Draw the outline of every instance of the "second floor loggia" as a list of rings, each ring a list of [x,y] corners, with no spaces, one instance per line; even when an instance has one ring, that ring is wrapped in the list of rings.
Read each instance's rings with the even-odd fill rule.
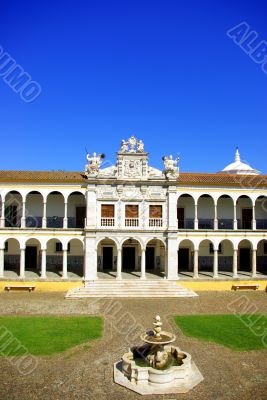
[[[211,195],[205,194],[201,195],[196,199],[190,194],[183,194],[178,197],[176,208],[176,214],[169,217],[176,220],[177,230],[267,230],[267,196],[259,196],[252,200],[248,195],[242,195],[234,199],[228,195],[223,195],[215,200]],[[18,191],[9,191],[1,200],[1,228],[13,228],[84,229],[86,214],[86,201],[84,193],[76,191],[64,196],[60,191],[51,191],[45,197],[39,191],[32,191],[23,197]],[[118,202],[98,204],[98,211],[95,222],[96,227],[102,229],[108,228],[141,229],[166,229],[169,223],[167,201],[160,204],[149,204],[149,202],[135,204],[122,202],[119,207]]]
[[[259,229],[263,230],[267,229],[267,196],[258,196],[254,202],[251,198],[245,195],[241,195],[235,200],[228,195],[222,195],[216,200],[211,196],[207,194],[203,194],[196,200],[190,194],[183,194],[178,198],[177,205],[177,223],[178,229],[185,230],[195,229],[208,230],[254,230]]]
[[[86,209],[86,203],[84,194],[77,192],[72,192],[65,199],[63,194],[57,191],[52,191],[45,198],[39,191],[32,191],[24,197],[17,191],[9,191],[1,202],[1,228],[29,228],[33,229],[38,228],[72,228],[83,229],[85,225]]]

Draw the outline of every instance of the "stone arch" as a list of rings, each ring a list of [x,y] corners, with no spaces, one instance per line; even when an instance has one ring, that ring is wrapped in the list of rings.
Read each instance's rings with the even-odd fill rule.
[[[62,277],[63,263],[63,244],[61,239],[54,237],[49,239],[48,238],[46,245],[47,248],[46,253],[46,270],[49,276],[54,277],[58,277],[58,276]]]
[[[84,274],[84,244],[82,239],[78,238],[70,238],[67,243],[68,252],[67,255],[67,270],[70,275],[82,277]]]
[[[193,261],[195,246],[193,241],[189,239],[183,239],[179,242],[178,247],[178,269],[179,273],[189,272],[193,271]]]
[[[122,271],[125,271],[134,275],[138,276],[137,271],[141,271],[141,262],[142,250],[144,250],[144,247],[140,239],[130,237],[123,240],[121,245],[122,251]]]
[[[44,199],[43,194],[39,191],[31,191],[26,194],[25,200],[26,204],[25,205],[25,209],[26,227],[31,228],[38,228],[42,227],[43,209],[43,205]]]
[[[217,204],[217,213],[218,225],[218,229],[233,229],[234,211],[234,199],[229,195],[227,194],[223,194],[218,197]]]
[[[267,275],[267,239],[261,239],[257,244],[257,261],[256,259],[257,265],[257,271],[262,274]]]
[[[197,208],[198,228],[201,229],[214,229],[214,219],[215,201],[213,197],[209,194],[204,193],[199,196],[197,203]]]
[[[242,195],[237,198],[236,203],[236,207],[237,225],[238,229],[252,229],[253,209],[253,202],[252,198],[248,195]]]
[[[118,251],[117,253],[118,245],[117,240],[114,239],[114,238],[106,237],[98,240],[97,245],[97,270],[104,273],[108,274],[112,276],[115,276],[115,272],[117,268],[117,263]]]
[[[259,196],[258,196],[255,201],[255,213],[256,225],[256,229],[261,229],[266,230],[267,228],[267,196],[263,195]]]
[[[180,194],[177,200],[177,211],[178,229],[194,229],[195,209],[195,204],[196,200],[194,198],[192,194],[186,193],[182,193],[184,194]]]
[[[19,276],[20,274],[20,264],[21,244],[17,238],[9,237],[5,239],[4,244],[4,276],[8,278],[15,278]]]
[[[41,241],[36,238],[27,238],[24,245],[25,247],[25,271],[30,271],[30,273],[28,273],[29,277],[34,277],[33,273],[34,274],[40,275],[41,263]]]
[[[128,237],[123,239],[120,243],[121,247],[126,243],[124,242],[130,241],[134,241],[138,242],[139,246],[140,244],[141,249],[145,249],[145,247],[143,241],[139,238],[134,237],[130,236]]]
[[[200,241],[198,248],[199,253],[198,254],[198,268],[200,272],[211,272],[213,271],[214,261],[213,253],[214,249],[214,242],[210,239],[205,239]]]
[[[21,225],[21,221],[23,210],[23,196],[20,192],[16,190],[12,190],[12,191],[7,192],[5,196],[5,227],[20,227]]]
[[[68,194],[67,201],[67,212],[68,224],[68,228],[78,228],[83,229],[85,225],[86,211],[86,202],[85,195],[82,191],[78,190],[76,191],[72,191],[72,192]]]
[[[233,255],[234,249],[234,243],[229,239],[222,239],[218,244],[218,269],[219,273],[229,275],[226,273],[233,272],[233,259],[234,253]]]
[[[65,202],[63,193],[59,191],[52,191],[47,194],[46,202],[46,212],[47,224],[47,228],[63,228],[63,223],[65,206]]]
[[[146,241],[145,246],[146,250],[145,255],[145,268],[147,272],[149,272],[153,274],[162,275],[162,274],[165,270],[166,260],[165,262],[166,257],[165,252],[166,247],[165,242],[160,238],[158,238],[154,237],[156,238],[151,238]]]
[[[252,268],[252,254],[253,244],[250,240],[246,239],[241,239],[238,244],[238,269],[243,272],[250,272]]]

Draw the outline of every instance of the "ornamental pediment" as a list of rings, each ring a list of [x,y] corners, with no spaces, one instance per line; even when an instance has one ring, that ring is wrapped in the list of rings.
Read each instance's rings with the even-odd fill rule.
[[[148,154],[144,149],[144,144],[142,140],[137,140],[133,135],[127,140],[122,140],[120,149],[117,153],[117,158],[116,165],[110,166],[105,168],[101,168],[105,156],[102,153],[98,154],[97,153],[87,154],[87,159],[88,163],[85,167],[85,175],[89,178],[106,178],[135,181],[135,180],[172,179],[177,179],[179,174],[179,170],[177,165],[179,160],[178,158],[174,159],[172,155],[163,157],[164,168],[163,171],[152,167],[148,165]]]

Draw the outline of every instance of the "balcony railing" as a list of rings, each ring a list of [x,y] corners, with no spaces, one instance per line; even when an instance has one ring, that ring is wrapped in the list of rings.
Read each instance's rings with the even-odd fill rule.
[[[111,227],[115,225],[115,219],[113,218],[101,218],[101,226]]]
[[[47,228],[63,228],[63,217],[54,216],[52,217],[47,217]]]
[[[233,220],[231,219],[218,219],[218,229],[233,229]]]
[[[26,227],[29,228],[41,228],[42,226],[42,217],[38,216],[30,216],[26,217]]]
[[[212,219],[199,219],[198,222],[198,228],[201,229],[214,229],[214,220]]]
[[[194,219],[185,219],[183,220],[178,220],[178,229],[194,229]]]
[[[68,228],[79,229],[84,229],[84,224],[85,226],[84,219],[82,218],[68,217]]]
[[[267,229],[267,219],[257,219],[256,222],[256,229]]]
[[[19,218],[17,221],[8,219],[9,218],[5,218],[5,227],[12,227],[16,228],[21,227],[21,221]]]
[[[238,219],[238,226],[237,224],[239,230],[240,229],[247,229],[251,230],[252,228],[252,221],[244,220],[242,220]]]
[[[137,218],[125,218],[125,226],[128,227],[138,227],[139,225],[139,219]]]
[[[163,223],[162,222],[162,218],[150,218],[149,221],[149,227],[162,227]]]

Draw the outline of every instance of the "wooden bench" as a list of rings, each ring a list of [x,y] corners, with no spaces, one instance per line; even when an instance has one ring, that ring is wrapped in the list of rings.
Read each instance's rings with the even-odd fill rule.
[[[32,292],[35,288],[35,286],[18,285],[6,285],[5,288],[6,291],[10,292],[10,290],[29,290],[27,291]]]
[[[232,289],[235,290],[241,290],[245,289],[250,290],[255,290],[259,289],[259,285],[257,284],[234,284],[236,285],[232,285]]]

